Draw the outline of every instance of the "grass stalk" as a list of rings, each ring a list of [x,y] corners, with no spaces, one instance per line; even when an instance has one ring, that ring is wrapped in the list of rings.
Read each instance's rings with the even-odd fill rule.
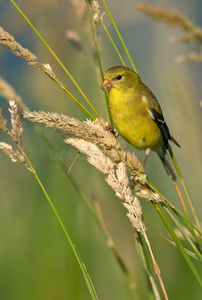
[[[175,167],[181,182],[182,187],[184,191],[185,196],[190,209],[192,215],[194,219],[196,225],[200,232],[201,230],[201,226],[197,215],[195,210],[194,205],[189,193],[186,185],[182,174],[176,159],[170,146],[169,148],[169,152],[170,154]],[[179,188],[178,189],[179,191]]]
[[[103,3],[108,14],[113,25],[116,32],[123,47],[129,60],[132,67],[135,72],[137,73],[137,70],[130,55],[128,50],[124,42],[122,37],[116,24],[108,7],[105,0],[102,0]],[[124,63],[123,65],[125,65]]]
[[[87,2],[88,7],[89,17],[91,28],[91,29],[93,36],[94,43],[96,51],[96,54],[98,62],[101,78],[102,82],[104,80],[104,76],[101,63],[100,54],[98,48],[97,42],[95,29],[93,23],[91,11],[91,8],[89,2]],[[104,90],[106,105],[107,109],[108,117],[110,121],[110,124],[113,124],[109,110],[108,103],[107,92],[108,91]],[[101,17],[100,20],[102,19]]]
[[[156,203],[152,202],[152,203],[156,210],[159,215],[163,221],[168,230],[177,246],[182,254],[187,263],[195,276],[195,277],[200,285],[201,287],[202,285],[202,280],[200,275],[192,262],[183,245],[179,239],[176,235],[172,227],[162,212],[159,205]]]
[[[26,21],[34,31],[53,56],[65,72],[74,84],[81,94],[93,111],[98,118],[100,119],[100,115],[99,114],[90,101],[84,93],[73,77],[61,61],[52,49],[41,35],[34,26],[31,22],[26,16],[15,2],[14,0],[10,0]]]
[[[25,152],[22,147],[18,145],[28,164],[31,170],[34,175],[36,180],[41,188],[41,189],[45,196],[48,201],[48,202],[60,225],[72,250],[77,261],[84,277],[85,281],[92,299],[97,300],[98,298],[95,289],[85,266],[78,252],[75,247],[75,246],[72,242],[70,237],[55,207],[51,199],[42,183],[37,174],[35,170]]]

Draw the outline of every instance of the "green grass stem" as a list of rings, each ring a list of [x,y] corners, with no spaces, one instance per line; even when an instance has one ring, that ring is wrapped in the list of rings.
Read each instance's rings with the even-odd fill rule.
[[[132,67],[137,74],[137,70],[130,55],[128,50],[125,44],[121,35],[115,22],[107,5],[105,1],[106,0],[102,0],[103,3],[107,12],[114,27],[117,34],[124,49],[129,60]]]
[[[72,242],[70,237],[53,203],[45,188],[42,183],[37,174],[35,170],[27,156],[23,149],[19,146],[19,147],[27,162],[34,175],[36,180],[41,188],[47,200],[61,227],[73,252],[76,259],[78,263],[83,275],[89,291],[93,300],[99,299],[98,298],[96,294],[95,290],[89,275],[83,262],[80,257],[77,250],[76,250],[75,246]]]
[[[56,60],[66,73],[77,88],[81,94],[93,111],[98,118],[100,119],[100,115],[99,114],[90,101],[79,86],[75,80],[58,57],[52,49],[47,43],[31,22],[22,11],[18,6],[13,0],[10,0],[26,21],[34,31],[44,44]],[[73,97],[76,102],[78,102],[78,100],[76,100],[72,95],[71,99]],[[79,102],[79,106],[81,107],[82,106]],[[91,115],[88,112],[89,116]],[[70,94],[69,91],[68,94]]]

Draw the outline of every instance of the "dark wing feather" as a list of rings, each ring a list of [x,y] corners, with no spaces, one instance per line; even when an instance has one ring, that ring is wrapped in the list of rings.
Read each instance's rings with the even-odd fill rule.
[[[168,141],[170,140],[176,145],[181,148],[181,147],[177,142],[172,136],[169,131],[167,124],[165,123],[163,115],[158,113],[153,107],[151,110],[154,120],[157,124],[162,133],[164,142],[166,146],[166,150],[168,147]]]
[[[159,104],[155,96],[147,86],[143,83],[142,84],[142,95],[144,99],[147,103],[149,111],[151,112],[152,118],[157,124],[162,133],[164,142],[167,150],[168,146],[168,142],[169,140],[173,142],[176,145],[181,148],[181,147],[177,142],[172,136],[169,131],[167,124],[165,123],[163,115]]]

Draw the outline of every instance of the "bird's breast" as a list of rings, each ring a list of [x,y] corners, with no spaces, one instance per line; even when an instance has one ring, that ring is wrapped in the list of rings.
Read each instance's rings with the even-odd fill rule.
[[[162,144],[163,138],[160,130],[158,126],[155,121],[151,119],[147,109],[141,99],[137,97],[130,97],[123,95],[118,90],[112,89],[109,94],[108,102],[109,106],[110,114],[114,124],[120,135],[136,148],[141,149],[151,148],[152,149],[157,148]]]

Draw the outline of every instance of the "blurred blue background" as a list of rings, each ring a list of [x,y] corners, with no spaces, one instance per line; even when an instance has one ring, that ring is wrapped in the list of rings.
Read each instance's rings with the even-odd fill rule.
[[[76,190],[61,169],[55,158],[61,158],[65,164],[69,168],[77,151],[64,143],[61,137],[53,130],[40,126],[41,131],[46,135],[52,146],[51,151],[43,139],[29,122],[23,121],[23,142],[25,150],[57,209],[88,270],[100,299],[148,299],[148,289],[144,272],[136,251],[133,231],[120,201],[104,180],[104,176],[87,163],[83,155],[76,161],[70,173],[90,202],[95,198],[99,201],[106,225],[115,242],[118,251],[137,283],[139,297],[135,296],[129,288],[128,283],[107,244],[95,221],[81,200]],[[5,154],[0,153],[0,299],[90,299],[83,277],[73,254],[57,221],[33,175],[22,165],[12,163]],[[173,135],[183,148],[178,149],[173,145],[173,149],[193,200],[200,220],[202,215],[201,203],[202,161],[202,111],[199,104],[202,99],[201,77],[202,73],[201,63],[176,63],[176,57],[194,51],[200,51],[198,45],[190,44],[169,43],[168,38],[173,35],[182,34],[182,30],[168,27],[149,18],[135,8],[135,4],[143,2],[130,0],[122,1],[108,0],[107,3],[143,81],[153,91],[160,103],[167,123]],[[87,10],[83,9],[84,1],[29,0],[25,1],[19,0],[17,3],[61,60],[103,117],[108,120],[105,104],[104,95],[100,90],[101,79],[94,54],[93,41],[90,29]],[[0,76],[9,82],[31,110],[41,110],[61,113],[84,120],[86,119],[70,99],[40,70],[29,66],[25,61],[16,57],[4,47],[0,45]],[[159,233],[168,234],[149,201],[141,200],[148,235],[168,293],[171,299],[199,299],[202,291],[178,250],[168,243]],[[10,2],[0,0],[0,26],[10,33],[23,46],[35,54],[40,62],[50,64],[57,78],[87,107],[85,102],[64,72],[30,27]],[[159,159],[155,153],[151,153],[146,163],[146,173],[162,193],[177,207],[181,210],[172,182],[167,176]],[[199,26],[202,26],[202,1],[177,0],[158,0],[147,3],[179,10]],[[100,24],[99,28],[102,66],[104,70],[121,63]],[[68,29],[76,32],[81,38],[84,54],[76,50],[66,39],[66,33]],[[106,13],[104,20],[123,57],[128,61]],[[4,116],[9,120],[7,101],[0,96],[0,101]],[[145,153],[135,151],[142,162]],[[5,134],[1,133],[1,141],[10,141]],[[125,142],[124,147],[134,152],[132,147]]]

